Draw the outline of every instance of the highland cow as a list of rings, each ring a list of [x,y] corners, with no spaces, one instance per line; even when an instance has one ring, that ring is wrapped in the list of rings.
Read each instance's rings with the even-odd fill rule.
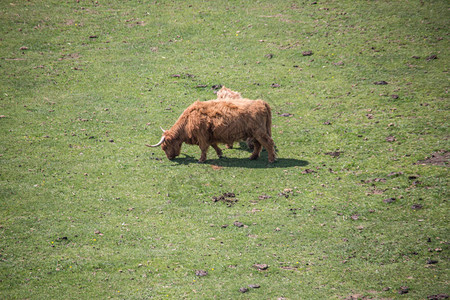
[[[205,162],[209,146],[213,147],[219,157],[222,157],[222,151],[218,146],[219,143],[231,144],[236,141],[245,140],[251,137],[254,141],[254,149],[249,159],[257,159],[263,146],[268,151],[268,161],[271,163],[275,161],[275,154],[274,143],[271,136],[271,129],[272,123],[270,106],[265,102],[261,100],[252,100],[246,101],[230,99],[226,101],[220,100],[212,100],[203,102],[197,101],[188,107],[181,115],[176,122],[169,130],[165,130],[160,141],[154,145],[146,145],[150,147],[156,147],[160,145],[169,160],[171,160],[180,155],[182,143],[200,146],[201,152],[199,163]]]

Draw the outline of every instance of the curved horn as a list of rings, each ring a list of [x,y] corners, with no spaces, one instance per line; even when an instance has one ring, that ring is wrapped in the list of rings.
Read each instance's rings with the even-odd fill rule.
[[[156,147],[160,145],[164,142],[165,138],[165,136],[162,136],[161,140],[156,144],[154,145],[150,145],[146,144],[146,146],[151,147]]]
[[[164,130],[160,125],[160,129],[164,132],[163,133],[167,130]]]

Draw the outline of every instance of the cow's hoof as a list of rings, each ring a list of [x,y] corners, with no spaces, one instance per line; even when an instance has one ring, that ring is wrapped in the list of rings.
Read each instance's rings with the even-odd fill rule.
[[[258,159],[259,156],[252,156],[254,155],[250,156],[249,160],[250,158],[250,160],[254,160]]]
[[[206,161],[201,161],[200,159],[197,163],[201,164],[205,162]]]

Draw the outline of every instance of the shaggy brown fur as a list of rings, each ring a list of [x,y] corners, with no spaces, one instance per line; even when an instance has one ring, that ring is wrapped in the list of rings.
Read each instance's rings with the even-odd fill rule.
[[[197,101],[188,107],[181,115],[172,128],[164,132],[161,146],[168,159],[172,159],[180,154],[182,144],[185,143],[199,146],[201,150],[201,156],[199,162],[204,162],[206,159],[207,151],[210,145],[214,148],[218,156],[222,157],[222,152],[218,145],[219,143],[232,144],[236,141],[243,140],[250,138],[254,138],[254,148],[250,159],[257,159],[263,146],[268,152],[268,158],[269,162],[275,162],[275,154],[274,143],[271,137],[271,110],[269,105],[265,102],[261,100],[246,101],[230,99],[226,101],[220,100],[212,100],[203,102]]]
[[[252,100],[242,98],[241,94],[239,92],[233,91],[230,89],[223,86],[217,93],[217,99],[220,100],[228,100],[232,99],[237,100],[250,101]],[[252,138],[248,138],[246,141],[247,147],[252,150],[253,150],[254,146],[254,142]],[[233,144],[226,144],[227,149],[231,149],[233,148]]]
[[[233,91],[230,89],[223,86],[217,93],[217,98],[218,100],[223,99],[221,100],[230,99],[242,99],[241,93]]]

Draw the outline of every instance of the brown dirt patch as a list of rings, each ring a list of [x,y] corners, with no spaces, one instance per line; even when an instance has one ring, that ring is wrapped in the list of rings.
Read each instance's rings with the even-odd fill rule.
[[[416,164],[421,165],[434,165],[447,166],[450,159],[450,152],[445,150],[441,150],[431,154],[431,156],[423,160],[418,161]]]

